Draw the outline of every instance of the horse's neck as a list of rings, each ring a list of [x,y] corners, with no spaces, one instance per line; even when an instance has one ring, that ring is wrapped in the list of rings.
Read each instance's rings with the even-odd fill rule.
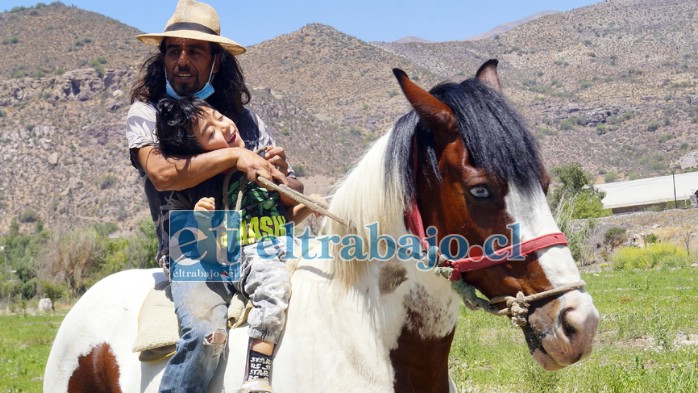
[[[394,374],[394,391],[407,392],[444,392],[449,390],[448,367],[448,356],[461,304],[445,279],[428,272],[419,271],[414,263],[391,261],[369,269],[363,278],[367,288],[376,288],[380,296],[373,311],[377,318],[385,318],[375,325],[384,329],[378,334],[390,357],[390,364]]]
[[[461,303],[442,279],[430,273],[416,272],[417,277],[404,299],[406,314],[405,323],[399,335],[396,347],[391,352],[391,362],[395,371],[395,391],[406,392],[449,392],[448,365],[448,356]]]
[[[319,367],[328,366],[328,375],[342,374],[341,381],[364,382],[372,388],[366,391],[389,391],[396,388],[400,391],[411,391],[404,386],[418,386],[417,391],[447,391],[447,358],[460,306],[457,298],[444,279],[418,270],[413,262],[399,262],[369,263],[357,281],[347,287],[344,283],[332,279],[330,265],[311,261],[300,265],[293,278],[293,290],[286,336],[281,350],[290,353],[304,353]],[[309,353],[318,348],[317,352]]]

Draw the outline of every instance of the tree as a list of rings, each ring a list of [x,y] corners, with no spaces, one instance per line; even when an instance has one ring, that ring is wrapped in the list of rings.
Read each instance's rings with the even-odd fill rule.
[[[38,268],[41,278],[53,282],[65,284],[70,290],[71,296],[75,297],[85,289],[89,275],[97,269],[101,263],[103,252],[103,244],[97,231],[93,228],[86,228],[65,232],[56,232],[49,240],[45,252],[40,258]]]
[[[579,164],[577,163],[551,169],[552,174],[558,178],[561,185],[553,190],[549,196],[549,203],[553,211],[558,211],[558,216],[560,212],[571,219],[596,218],[610,215],[609,211],[603,208],[602,200],[605,195],[603,192],[594,188],[592,183],[591,176],[584,172]]]
[[[548,199],[555,218],[562,232],[566,233],[568,237],[570,250],[574,258],[581,263],[591,262],[588,256],[593,255],[593,250],[589,250],[588,238],[596,225],[594,218],[610,215],[609,211],[603,208],[602,200],[605,194],[592,186],[591,177],[584,172],[579,164],[572,164],[552,169],[551,173],[556,176],[561,184],[549,193]],[[574,226],[571,223],[576,219],[589,219]]]
[[[141,268],[157,267],[156,255],[158,248],[158,241],[152,221],[145,219],[139,223],[139,232],[134,239],[130,240],[127,252],[128,256],[128,263],[130,267]]]

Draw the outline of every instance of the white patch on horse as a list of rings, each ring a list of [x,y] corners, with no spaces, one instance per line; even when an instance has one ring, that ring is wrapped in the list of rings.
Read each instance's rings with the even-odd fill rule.
[[[540,187],[535,187],[529,192],[524,192],[512,183],[509,187],[509,192],[505,198],[508,213],[515,223],[520,224],[520,242],[551,233],[560,232],[548,205],[545,195]],[[557,287],[577,281],[581,279],[574,260],[567,246],[555,246],[538,251],[538,261],[549,282],[555,287]]]
[[[404,300],[408,313],[406,324],[408,330],[416,333],[421,337],[426,339],[431,338],[440,338],[450,333],[455,325],[457,318],[455,319],[449,303],[445,304],[441,301],[432,297],[423,285],[416,284]]]

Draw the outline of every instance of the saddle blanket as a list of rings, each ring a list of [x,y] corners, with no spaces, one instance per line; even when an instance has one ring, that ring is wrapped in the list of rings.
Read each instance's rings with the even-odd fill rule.
[[[157,284],[147,295],[141,308],[138,319],[138,333],[132,348],[133,352],[140,352],[139,359],[143,361],[153,361],[167,358],[173,355],[175,351],[175,345],[179,338],[178,323],[171,294],[169,281],[165,281]],[[235,328],[246,322],[247,315],[252,305],[239,294],[235,294],[228,309],[228,328]]]

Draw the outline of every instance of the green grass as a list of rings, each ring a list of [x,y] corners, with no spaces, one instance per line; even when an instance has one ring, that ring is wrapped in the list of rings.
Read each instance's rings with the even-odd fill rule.
[[[550,373],[541,369],[529,355],[522,333],[505,318],[499,318],[483,312],[462,311],[450,357],[450,373],[462,392],[693,392],[698,383],[698,344],[683,345],[688,336],[695,340],[698,333],[698,275],[695,268],[675,270],[633,271],[610,271],[583,276],[602,316],[593,353],[581,362],[562,370]],[[53,338],[64,315],[34,316],[0,316],[0,392],[41,392],[43,370]]]
[[[460,319],[451,353],[451,375],[462,391],[477,392],[693,392],[698,384],[698,344],[686,345],[680,343],[692,334],[694,341],[698,330],[698,313],[694,310],[698,299],[698,276],[694,268],[657,271],[613,271],[584,276],[588,290],[602,316],[593,353],[578,364],[555,372],[548,372],[539,367],[529,354],[521,332],[504,318],[496,318],[483,312],[464,311]]]
[[[0,392],[40,392],[42,388],[42,379],[45,366],[53,340],[64,315],[42,316],[16,315],[0,315],[0,372]]]

